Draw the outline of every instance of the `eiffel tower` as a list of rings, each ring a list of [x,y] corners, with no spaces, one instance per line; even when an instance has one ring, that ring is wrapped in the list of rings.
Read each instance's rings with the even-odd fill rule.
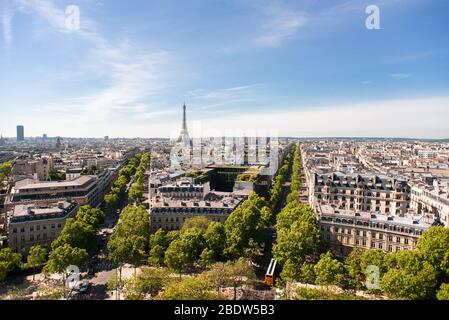
[[[181,142],[185,144],[185,145],[189,145],[190,143],[190,139],[187,127],[186,114],[186,106],[184,102],[183,109],[183,120],[181,132],[177,142]]]

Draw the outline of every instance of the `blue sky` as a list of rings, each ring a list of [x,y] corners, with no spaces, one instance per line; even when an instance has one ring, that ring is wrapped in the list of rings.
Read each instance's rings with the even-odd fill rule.
[[[0,0],[0,134],[14,137],[16,123],[25,125],[27,136],[49,135],[89,137],[145,137],[174,136],[180,131],[182,103],[187,103],[189,125],[192,135],[232,134],[239,131],[276,132],[282,136],[381,136],[449,138],[449,132],[449,2],[444,0],[403,0],[283,1],[207,0],[185,1],[163,0],[102,0]],[[365,7],[376,4],[380,10],[380,30],[368,30],[365,26]],[[80,30],[67,30],[65,11],[68,5],[76,5],[80,11]]]

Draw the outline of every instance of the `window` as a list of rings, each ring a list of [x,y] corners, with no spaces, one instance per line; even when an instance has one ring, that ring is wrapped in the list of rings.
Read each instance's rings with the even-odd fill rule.
[[[13,233],[17,233],[17,228],[13,228]]]
[[[40,225],[37,225],[36,228],[37,231],[40,231],[41,227]]]
[[[401,238],[400,237],[396,237],[396,242],[399,243],[401,242]]]
[[[390,252],[392,252],[392,245],[389,245],[388,250]]]
[[[409,243],[409,239],[407,238],[404,239],[404,244],[408,245]]]
[[[30,232],[34,231],[34,226],[30,226]]]

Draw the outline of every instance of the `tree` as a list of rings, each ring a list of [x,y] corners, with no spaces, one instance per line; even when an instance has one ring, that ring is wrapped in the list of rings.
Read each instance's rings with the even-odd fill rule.
[[[167,233],[162,229],[158,229],[155,233],[150,236],[150,248],[152,248],[157,245],[161,246],[163,248],[167,248],[169,244],[168,241],[167,237]]]
[[[5,183],[5,180],[8,180],[9,176],[10,176],[12,171],[13,164],[11,161],[9,162],[0,163],[0,190],[6,187],[7,183]]]
[[[277,231],[277,241],[273,248],[273,254],[282,267],[288,259],[293,263],[296,263],[298,268],[306,261],[316,260],[319,253],[322,248],[322,243],[321,234],[314,213],[307,209],[300,209],[295,208],[291,210],[289,209],[281,211],[278,220]],[[292,219],[292,217],[297,217],[297,219]]]
[[[49,171],[48,176],[48,180],[51,181],[61,181],[66,179],[66,174],[64,173],[60,173],[55,170],[56,169],[51,168]]]
[[[195,216],[195,217],[187,219],[185,221],[182,226],[181,231],[181,233],[193,228],[197,228],[199,230],[204,233],[208,228],[212,221],[205,216]]]
[[[219,293],[222,287],[224,287],[229,284],[230,280],[229,279],[230,277],[228,265],[222,262],[218,262],[210,266],[210,269],[204,272],[203,275],[216,289],[217,293]]]
[[[63,277],[63,283],[65,284],[66,275],[66,271],[67,267],[72,265],[76,266],[81,269],[87,261],[88,255],[87,251],[84,249],[73,247],[66,243],[58,247],[51,251],[49,258],[44,268],[44,273],[62,273]]]
[[[96,232],[92,226],[82,221],[79,221],[73,218],[68,218],[66,223],[58,238],[53,241],[51,246],[53,250],[56,248],[65,244],[68,244],[72,247],[82,248],[88,250],[92,248],[95,244],[96,240]]]
[[[243,258],[241,258],[235,262],[227,262],[226,266],[228,270],[230,284],[232,285],[234,292],[234,300],[238,299],[237,298],[237,288],[241,287],[245,285],[251,284],[256,278],[253,268],[250,263]]]
[[[93,227],[94,230],[98,230],[101,225],[105,220],[105,216],[104,212],[99,209],[95,208],[93,208],[90,206],[82,206],[78,211],[76,215],[76,219],[85,223]]]
[[[17,253],[15,253],[9,248],[3,248],[5,249],[0,249],[0,281],[4,280],[9,272],[13,271],[15,269],[20,267],[22,263],[21,260],[21,255]]]
[[[440,287],[440,288],[437,293],[437,299],[440,300],[449,300],[449,284],[447,283],[443,283]]]
[[[172,242],[169,246],[166,252],[165,257],[165,262],[168,267],[179,272],[181,278],[183,268],[184,269],[187,266],[192,266],[199,258],[201,253],[204,249],[204,239],[202,235],[201,231],[196,228],[192,228],[185,231],[181,234],[179,239]]]
[[[211,282],[201,276],[197,277],[186,278],[178,281],[172,281],[165,289],[161,294],[159,298],[162,300],[214,300],[223,299],[222,296],[213,291],[214,288]]]
[[[170,245],[165,253],[164,263],[171,269],[179,272],[180,278],[182,277],[182,272],[184,267],[188,262],[188,258],[186,252],[184,252],[185,247],[184,243],[180,240],[174,240]]]
[[[126,237],[131,234],[143,237],[149,239],[150,235],[150,221],[148,212],[144,206],[134,207],[136,206],[128,206],[120,213],[120,219],[114,232],[114,233],[118,234],[123,237]],[[148,245],[148,241],[146,239],[146,246]]]
[[[143,185],[140,184],[136,182],[137,183],[133,183],[130,189],[128,194],[129,196],[129,202],[131,203],[140,202],[143,196]]]
[[[381,289],[389,296],[395,298],[403,298],[416,300],[429,299],[434,298],[435,293],[434,289],[437,283],[437,271],[431,264],[424,260],[420,253],[417,251],[411,251],[407,250],[394,253],[389,256],[389,269],[384,275],[381,280]]]
[[[119,193],[113,192],[112,191],[106,195],[104,199],[106,207],[109,212],[112,212],[117,206],[120,198],[119,197]]]
[[[383,250],[375,249],[372,249],[368,250],[364,250],[361,257],[361,273],[365,273],[368,267],[368,266],[372,265],[378,267],[379,267],[380,273],[381,275],[385,273],[388,269],[386,259],[386,255]]]
[[[169,273],[165,269],[153,268],[146,267],[142,269],[142,273],[134,276],[125,282],[124,288],[124,292],[127,299],[132,300],[140,300],[144,299],[148,294],[153,298],[158,295],[163,288],[170,282]]]
[[[362,289],[362,282],[363,274],[361,264],[363,254],[365,250],[361,248],[353,248],[350,254],[345,257],[344,263],[348,277],[348,284],[351,288],[356,289]]]
[[[287,259],[284,263],[282,269],[282,273],[281,271],[280,276],[284,282],[284,283],[291,282],[300,281],[301,275],[301,271],[299,267],[298,262],[295,262],[290,259]]]
[[[158,244],[157,244],[153,246],[152,247],[149,253],[149,257],[148,261],[150,265],[158,266],[162,266],[164,263],[164,257],[166,249],[160,245]]]
[[[210,265],[216,261],[215,259],[215,255],[213,251],[211,249],[205,248],[200,255],[200,263],[202,266],[206,266]]]
[[[316,284],[321,285],[341,285],[345,278],[345,272],[343,264],[337,260],[333,258],[331,251],[321,255],[320,259],[313,269],[316,275]]]
[[[32,268],[34,269],[33,276],[33,282],[35,279],[35,275],[36,271],[35,269],[45,264],[46,263],[47,251],[45,248],[39,245],[37,245],[30,248],[27,258],[27,262],[26,265],[28,268]]]
[[[204,233],[204,237],[207,248],[213,252],[214,258],[217,261],[222,259],[224,251],[226,244],[226,237],[225,228],[223,224],[218,222],[211,222],[207,228],[206,232]]]
[[[423,233],[419,239],[417,245],[417,250],[421,255],[423,259],[436,268],[437,272],[441,273],[441,274],[445,279],[449,279],[449,229],[441,226],[432,227]]]
[[[232,212],[225,222],[225,229],[227,241],[226,253],[230,258],[243,256],[245,249],[250,247],[251,242],[259,244],[263,242],[264,236],[265,221],[262,216],[262,209],[267,206],[266,201],[253,192],[244,203]]]

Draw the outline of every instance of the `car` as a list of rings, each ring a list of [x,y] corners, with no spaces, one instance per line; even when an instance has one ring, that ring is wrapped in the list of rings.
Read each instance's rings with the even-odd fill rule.
[[[89,267],[87,273],[90,277],[91,276],[95,275],[95,271],[94,267]]]
[[[89,281],[85,280],[80,286],[79,291],[78,289],[79,293],[83,294],[88,292],[90,287],[90,285]]]

